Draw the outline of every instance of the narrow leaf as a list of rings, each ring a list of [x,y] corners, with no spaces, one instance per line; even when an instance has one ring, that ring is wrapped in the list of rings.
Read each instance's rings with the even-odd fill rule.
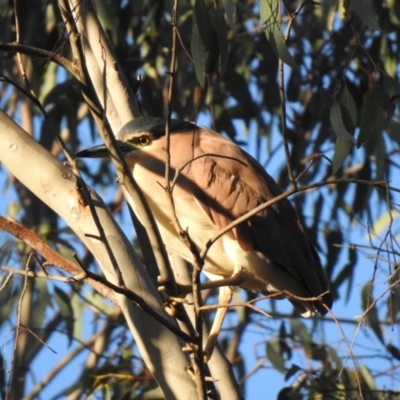
[[[330,110],[330,121],[336,136],[344,141],[353,142],[353,137],[348,131],[345,125],[343,120],[342,109],[340,103],[335,99]]]
[[[374,378],[371,373],[367,366],[363,363],[360,363],[359,368],[359,372],[364,382],[369,390],[375,390],[376,388],[375,382]]]
[[[217,34],[219,49],[219,63],[221,77],[224,73],[226,68],[228,56],[228,40],[225,19],[222,13],[218,7],[214,11],[215,25]]]
[[[197,28],[198,28],[199,35],[203,44],[206,49],[209,49],[212,45],[213,38],[211,24],[209,19],[209,15],[208,11],[207,6],[204,0],[196,0],[194,9]]]
[[[348,132],[352,133],[357,123],[357,110],[355,102],[353,97],[349,91],[348,90],[346,85],[345,85],[340,95],[339,101],[341,105],[347,113],[347,115],[352,125],[352,129]],[[347,126],[345,118],[343,118],[346,126]],[[342,116],[345,117],[345,115]],[[342,111],[343,113],[343,108]]]
[[[383,87],[385,91],[385,92],[390,98],[396,96],[400,96],[400,84],[394,79],[388,75],[386,73],[382,72],[383,82]]]
[[[332,173],[334,174],[339,170],[350,151],[352,145],[351,144],[348,140],[344,140],[339,137],[337,137],[335,147],[334,156],[332,162]]]
[[[267,356],[272,365],[279,371],[283,373],[285,371],[284,362],[282,357],[280,353],[280,349],[278,340],[274,339],[270,340],[272,341],[267,342]]]
[[[367,323],[371,328],[381,343],[384,344],[384,340],[381,328],[377,310],[376,306],[373,306],[368,312],[366,316]],[[361,292],[363,309],[365,310],[374,299],[370,293],[371,286],[367,284],[363,287]]]
[[[205,52],[204,48],[199,32],[197,24],[194,24],[193,28],[193,32],[191,40],[191,48],[193,59],[196,76],[199,83],[204,88],[205,80]]]
[[[281,25],[279,18],[279,0],[260,0],[260,15],[261,21],[265,31],[266,37],[272,49],[277,56],[281,60],[288,65],[293,68],[298,68],[292,56],[288,50],[283,38],[282,34]]]
[[[377,89],[372,89],[366,96],[362,113],[362,117],[360,131],[357,140],[357,147],[359,148],[362,144],[370,141],[375,131],[379,127],[381,116],[381,95]]]
[[[378,237],[383,235],[387,233],[388,229],[389,229],[392,218],[395,220],[400,217],[400,213],[394,210],[389,211],[391,212],[387,212],[382,215],[377,219],[375,220],[373,225],[372,228],[372,232]]]
[[[69,339],[69,344],[72,344],[74,325],[73,310],[71,305],[69,296],[66,293],[56,286],[54,289],[54,298],[59,308],[60,312],[64,319],[66,323],[66,327],[67,335]]]
[[[376,13],[375,13],[372,0],[351,0],[351,8],[369,28],[377,30],[381,30],[377,18]]]
[[[223,0],[223,4],[228,23],[231,29],[233,29],[235,22],[235,8],[234,1],[232,0]]]
[[[336,369],[339,370],[342,368],[342,361],[340,356],[338,355],[337,350],[331,347],[328,347],[328,353],[331,358],[336,365]]]
[[[303,346],[308,347],[310,347],[309,346],[311,342],[311,337],[308,329],[305,324],[298,319],[292,319],[290,320],[291,332],[293,337],[298,339]]]
[[[396,108],[400,101],[400,87],[399,83],[388,75],[382,71],[383,81],[383,86],[385,93],[389,98],[389,102],[386,108],[386,118],[389,122],[391,120],[396,110]]]

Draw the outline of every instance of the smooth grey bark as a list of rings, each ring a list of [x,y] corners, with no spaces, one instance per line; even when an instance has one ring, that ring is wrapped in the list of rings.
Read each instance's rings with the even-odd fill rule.
[[[6,168],[30,190],[57,213],[71,228],[94,255],[107,279],[111,282],[117,284],[114,270],[104,243],[96,237],[100,236],[89,207],[82,204],[82,197],[77,188],[76,178],[71,170],[54,157],[36,142],[0,109],[0,129],[2,136],[0,143],[0,160]],[[181,345],[175,336],[164,326],[132,304],[124,295],[116,294],[117,299],[142,356],[145,362],[157,381],[166,399],[197,399],[197,392],[193,382],[185,370],[189,360],[181,351]],[[91,189],[90,194],[106,237],[119,267],[126,286],[142,297],[145,302],[161,314],[163,313],[158,294],[129,242],[110,214],[101,199]]]

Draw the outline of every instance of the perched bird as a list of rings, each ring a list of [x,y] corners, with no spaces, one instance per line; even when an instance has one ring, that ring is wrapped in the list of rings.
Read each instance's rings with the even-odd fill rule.
[[[176,169],[181,169],[173,189],[173,195],[177,217],[183,229],[187,230],[192,240],[201,250],[209,239],[226,226],[256,207],[280,195],[282,191],[256,160],[235,144],[214,131],[200,127],[193,123],[171,119],[170,124],[170,180],[174,178]],[[316,251],[305,235],[298,217],[289,200],[283,199],[246,220],[225,234],[212,245],[207,254],[203,271],[212,279],[228,278],[235,274],[243,274],[244,278],[240,286],[248,290],[265,294],[282,293],[281,297],[287,297],[304,318],[312,316],[318,311],[324,315],[333,304],[328,282]],[[140,117],[129,122],[119,131],[117,143],[127,162],[153,213],[165,245],[184,259],[192,261],[193,257],[186,245],[182,242],[175,231],[165,190],[166,137],[165,133],[166,119],[156,117]],[[76,157],[108,157],[108,151],[103,144],[77,153]],[[230,301],[229,294],[224,301]]]

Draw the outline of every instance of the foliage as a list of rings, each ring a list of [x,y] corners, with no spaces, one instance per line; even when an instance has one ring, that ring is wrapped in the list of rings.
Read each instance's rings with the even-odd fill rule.
[[[340,329],[324,319],[303,322],[274,301],[265,303],[275,320],[270,323],[250,309],[232,308],[222,343],[246,394],[248,373],[265,374],[262,365],[280,371],[285,382],[278,399],[333,398],[389,399],[399,395],[400,345],[395,341],[400,315],[400,290],[398,273],[400,112],[397,104],[400,98],[400,5],[397,1],[361,0],[287,1],[180,0],[177,15],[178,41],[174,93],[170,106],[176,118],[204,122],[248,148],[270,171],[283,189],[293,187],[293,176],[299,186],[312,185],[305,193],[291,197],[311,240],[316,243],[336,300],[333,310],[341,325],[359,326],[364,342],[356,336],[351,357]],[[0,292],[0,333],[7,347],[0,349],[5,368],[0,371],[0,384],[3,396],[8,383],[22,382],[16,393],[49,398],[39,382],[50,381],[73,360],[80,360],[82,370],[57,387],[60,396],[115,398],[159,398],[157,387],[122,319],[121,314],[88,285],[78,282],[71,284],[15,276]],[[44,49],[72,60],[71,46],[58,4],[46,0],[15,1],[19,23],[16,27],[15,10],[8,2],[1,2],[0,60],[2,81],[0,106],[42,145],[61,160],[65,160],[52,132],[54,126],[73,155],[81,146],[97,139],[97,127],[74,76],[34,49]],[[166,115],[168,108],[168,89],[172,41],[172,1],[144,0],[114,1],[96,0],[97,14],[131,86],[137,90],[142,115]],[[1,174],[5,202],[0,207],[1,213],[13,216],[69,260],[75,251],[86,268],[99,272],[94,258],[59,217],[2,167]],[[104,197],[118,222],[130,233],[127,213],[109,161],[79,168]],[[22,241],[0,231],[0,264],[23,270],[27,265],[39,272],[44,258]],[[244,346],[251,330],[256,328],[263,348],[255,365],[251,365]],[[19,67],[23,64],[31,88],[49,115],[46,119],[26,94],[30,91]],[[46,370],[36,374],[35,368],[52,349],[58,353]],[[360,325],[345,311],[356,301],[362,303]],[[25,337],[23,356],[12,350],[15,332]],[[15,49],[7,46],[15,41],[18,31],[23,61],[18,60]],[[27,369],[22,370],[14,363],[14,377],[9,378],[8,370],[13,358]],[[250,301],[254,295],[240,291],[238,301]],[[18,304],[32,311],[19,315]],[[204,300],[216,303],[214,291]],[[390,187],[367,183],[387,181]],[[285,163],[285,139],[290,151]],[[18,322],[29,329],[16,328]],[[9,82],[24,88],[25,93]]]

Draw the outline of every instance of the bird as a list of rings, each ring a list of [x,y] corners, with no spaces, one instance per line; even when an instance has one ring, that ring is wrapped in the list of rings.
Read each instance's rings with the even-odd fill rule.
[[[198,249],[203,249],[207,242],[230,223],[262,204],[283,193],[275,181],[254,158],[229,139],[212,130],[188,121],[170,119],[169,125],[170,135],[170,180],[175,178],[172,192],[177,219]],[[249,291],[288,299],[302,316],[308,318],[319,312],[324,315],[331,309],[333,301],[328,280],[316,250],[307,237],[295,209],[288,199],[284,198],[240,223],[217,240],[208,251],[204,263],[203,271],[211,281],[222,280],[241,275],[240,286]],[[162,117],[143,116],[134,119],[125,124],[117,134],[117,143],[137,183],[144,195],[152,212],[166,247],[187,261],[193,261],[193,255],[178,235],[172,222],[173,218],[165,191],[165,171],[167,152],[166,119]],[[102,158],[110,155],[104,144],[77,152],[76,157],[85,158]],[[232,297],[232,287],[221,291],[220,300],[228,305]],[[228,308],[219,308],[222,319]]]

